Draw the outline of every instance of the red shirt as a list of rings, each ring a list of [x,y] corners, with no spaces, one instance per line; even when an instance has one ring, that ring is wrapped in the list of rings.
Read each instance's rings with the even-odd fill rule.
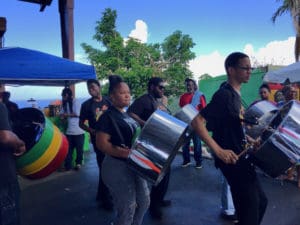
[[[179,106],[182,107],[186,105],[191,103],[192,101],[192,100],[194,93],[193,93],[188,92],[181,95],[179,102]],[[199,102],[200,102],[198,106],[195,108],[199,111],[203,109],[206,105],[206,101],[204,95],[201,95]]]

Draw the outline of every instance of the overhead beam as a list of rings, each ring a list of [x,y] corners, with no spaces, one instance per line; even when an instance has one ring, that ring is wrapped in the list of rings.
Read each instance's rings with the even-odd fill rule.
[[[27,2],[31,3],[40,4],[40,10],[41,12],[44,11],[45,7],[50,5],[52,1],[53,0],[18,0],[21,1]]]

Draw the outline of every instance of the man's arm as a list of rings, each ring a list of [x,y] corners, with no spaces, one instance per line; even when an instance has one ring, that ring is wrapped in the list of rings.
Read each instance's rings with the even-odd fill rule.
[[[95,135],[96,133],[95,129],[90,128],[90,127],[85,124],[85,120],[81,118],[79,120],[79,127],[92,135]]]
[[[145,121],[138,116],[137,114],[130,112],[128,112],[129,115],[141,125],[139,126],[142,126],[143,127],[146,122],[147,121]]]
[[[205,125],[206,122],[204,118],[200,114],[194,118],[191,123],[192,126],[196,134],[200,136],[201,140],[203,140],[208,146],[214,152],[217,157],[221,159],[224,163],[229,164],[235,164],[238,159],[238,156],[231,150],[226,150],[220,147],[214,139],[210,136],[208,131]]]
[[[9,130],[0,130],[0,145],[2,145],[6,147],[11,148],[13,152],[16,156],[18,156],[24,153],[26,149],[25,147],[25,143],[20,139],[18,137],[16,134]]]

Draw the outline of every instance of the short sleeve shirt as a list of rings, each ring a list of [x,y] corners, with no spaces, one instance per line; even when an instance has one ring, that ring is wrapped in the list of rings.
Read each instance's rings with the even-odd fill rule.
[[[233,150],[236,154],[240,153],[243,149],[243,145],[244,135],[243,127],[241,121],[241,97],[229,84],[225,84],[214,94],[211,101],[200,113],[207,121],[207,127],[209,131],[212,131],[214,140],[223,148]]]
[[[79,135],[84,134],[84,130],[82,130],[79,126],[79,118],[77,117],[68,117],[68,123],[67,128],[65,133],[68,135]],[[78,101],[74,99],[73,102],[72,107],[72,111],[75,115],[79,115],[80,109],[81,109],[81,105]],[[70,113],[71,111],[69,107],[69,104],[67,104],[67,112],[66,112],[63,110],[62,109],[62,113]]]
[[[113,145],[120,146],[123,144],[131,149],[132,145],[133,139],[136,135],[137,134],[135,133],[140,131],[140,127],[138,123],[133,119],[125,112],[121,112],[114,107],[112,105],[101,117],[98,121],[96,125],[96,129],[97,131],[101,131],[110,135],[111,138],[110,141]],[[116,125],[113,124],[112,119],[113,118],[118,127],[120,132],[117,131]]]
[[[15,158],[13,154],[11,149],[6,147],[7,146],[0,145],[0,178],[1,182],[0,183],[3,184],[11,182],[16,182],[17,178],[16,165]],[[0,125],[0,130],[7,130],[11,131],[11,128],[9,122],[8,113],[6,107],[3,103],[0,103],[0,118],[1,116]]]
[[[135,100],[129,107],[127,111],[127,112],[132,113],[133,113],[139,116],[142,120],[147,121],[152,114],[158,107],[158,105],[155,100],[154,97],[149,94],[145,94]]]
[[[87,120],[89,124],[89,127],[95,129],[97,121],[98,121],[101,116],[107,109],[111,104],[107,97],[103,97],[102,101],[98,102],[93,100],[93,98],[91,98],[86,101],[82,103],[80,113],[80,120]]]

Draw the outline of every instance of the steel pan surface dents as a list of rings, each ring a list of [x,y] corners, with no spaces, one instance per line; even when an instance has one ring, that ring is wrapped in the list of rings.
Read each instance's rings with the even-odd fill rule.
[[[283,173],[294,164],[300,161],[300,105],[298,101],[292,100],[287,103],[281,107],[272,119],[269,125],[268,129],[265,130],[261,137],[263,143],[255,154],[256,164],[263,170],[272,177],[277,177]]]
[[[191,125],[192,120],[200,113],[195,109],[195,107],[190,104],[187,104],[179,110],[179,111],[174,114],[174,118],[175,117],[184,122],[188,124],[187,136],[193,132],[193,129]]]
[[[246,127],[245,125],[246,130],[246,134],[255,139],[258,138],[269,125],[275,113],[277,112],[278,108],[272,103],[268,101],[259,101],[250,106],[245,110],[245,114],[244,116]]]
[[[136,171],[142,176],[153,183],[157,184],[163,177],[175,156],[180,146],[182,145],[188,125],[184,122],[160,110],[156,110],[146,122],[140,134],[135,141],[128,159],[129,166]]]

